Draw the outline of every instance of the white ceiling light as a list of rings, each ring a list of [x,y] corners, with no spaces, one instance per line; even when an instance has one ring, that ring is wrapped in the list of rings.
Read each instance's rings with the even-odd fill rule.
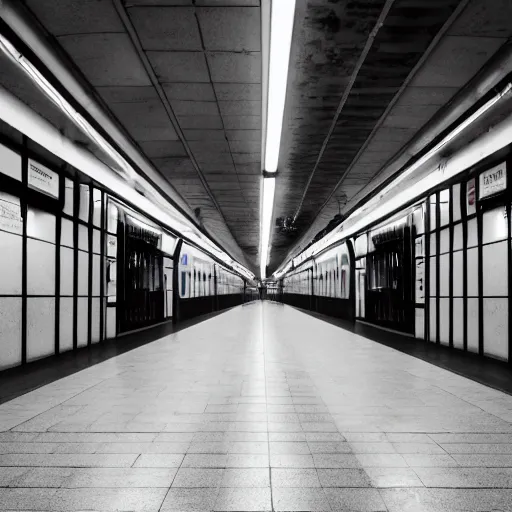
[[[261,236],[260,265],[261,279],[266,279],[266,269],[268,261],[268,256],[270,245],[270,236],[272,220],[275,189],[275,177],[268,177],[263,179],[263,198],[262,205],[261,228],[260,230]]]
[[[278,160],[282,128],[287,85],[289,63],[295,8],[295,0],[273,0],[271,8],[270,53],[269,63],[267,117],[265,151],[265,163],[264,170],[271,173],[277,171]]]
[[[263,46],[264,56],[268,56],[268,69],[264,63],[263,74],[263,98],[264,102],[262,115],[263,123],[263,136],[262,145],[264,153],[263,157],[264,171],[267,177],[263,177],[263,195],[261,203],[260,240],[260,268],[261,278],[265,280],[271,239],[271,230],[275,189],[275,178],[267,176],[277,171],[287,85],[290,51],[293,29],[295,9],[295,0],[272,0],[269,10],[270,0],[264,0],[262,7],[262,33],[264,37]],[[270,13],[270,51],[266,43],[268,31],[267,24]]]

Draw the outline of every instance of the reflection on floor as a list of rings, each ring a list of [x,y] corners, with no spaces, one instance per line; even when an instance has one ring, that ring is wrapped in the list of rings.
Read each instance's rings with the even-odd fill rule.
[[[512,397],[319,320],[287,306],[257,302],[226,313],[86,369],[0,405],[0,510],[193,511],[328,511],[332,510],[399,511],[512,510]]]

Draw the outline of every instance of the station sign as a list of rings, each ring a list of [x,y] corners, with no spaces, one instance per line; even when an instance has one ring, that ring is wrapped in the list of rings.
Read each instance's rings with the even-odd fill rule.
[[[45,193],[45,194],[58,199],[59,195],[59,175],[41,164],[29,158],[28,165],[28,179],[27,183],[30,188]]]
[[[480,174],[479,179],[479,200],[496,194],[505,190],[507,186],[507,181],[506,162],[504,162]]]

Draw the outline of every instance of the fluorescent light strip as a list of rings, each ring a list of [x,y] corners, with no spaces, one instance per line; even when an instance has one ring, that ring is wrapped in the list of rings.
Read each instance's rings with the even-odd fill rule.
[[[169,227],[181,234],[185,234],[192,241],[207,251],[211,252],[228,266],[236,267],[237,271],[249,279],[254,279],[254,274],[236,262],[227,254],[215,245],[173,208],[171,209],[166,201],[155,189],[142,179],[121,155],[74,109],[27,59],[6,39],[0,35],[0,49],[24,70],[33,82],[37,84],[47,97],[59,107],[73,122],[114,160],[126,174],[127,182],[117,182],[106,176],[106,172],[99,170],[99,175],[91,172],[92,167],[89,162],[81,166],[76,164],[74,158],[70,158],[68,148],[61,153],[55,149],[56,144],[49,142],[41,144],[54,153],[111,190],[123,195],[125,199],[163,222]],[[149,196],[146,204],[142,206],[143,198],[132,188],[127,185],[136,179],[142,185]],[[18,128],[13,122],[9,123],[23,133],[28,134],[30,130]],[[105,167],[111,170],[98,160],[97,167]],[[30,137],[37,141],[37,135]],[[70,140],[71,146],[76,147]]]
[[[271,173],[277,171],[287,85],[289,62],[295,10],[295,0],[273,0],[271,10],[270,46],[268,99],[265,153],[265,163],[264,170]]]
[[[268,255],[270,247],[270,236],[272,220],[275,189],[275,177],[268,177],[263,179],[263,195],[262,208],[261,231],[260,269],[261,275],[261,279],[266,279],[266,269],[268,261]]]
[[[343,224],[297,256],[291,260],[296,266],[308,258],[318,253],[328,246],[352,235],[363,229],[370,224],[391,213],[402,205],[407,203],[436,186],[464,171],[472,165],[498,151],[511,142],[512,116],[494,127],[492,131],[481,136],[466,147],[448,159],[445,166],[439,165],[422,179],[391,197],[386,201],[383,197],[388,194],[415,171],[425,164],[444,147],[494,106],[499,101],[512,90],[512,83],[508,83],[502,90],[455,128],[440,142],[387,186],[375,197],[354,211]],[[282,276],[287,265],[275,275]],[[364,215],[359,220],[355,218]],[[350,220],[354,222],[350,227]],[[349,226],[345,227],[348,222]]]

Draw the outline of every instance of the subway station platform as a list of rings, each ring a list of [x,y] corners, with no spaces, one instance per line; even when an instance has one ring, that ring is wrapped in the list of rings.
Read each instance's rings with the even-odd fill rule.
[[[65,377],[0,405],[0,510],[77,511],[371,511],[475,511],[512,510],[512,396],[283,305],[267,302],[255,302],[226,312]]]

